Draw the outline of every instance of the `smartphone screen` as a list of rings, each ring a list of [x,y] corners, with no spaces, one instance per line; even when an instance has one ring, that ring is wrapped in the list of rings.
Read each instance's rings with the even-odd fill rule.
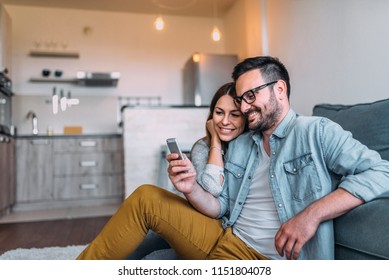
[[[172,153],[176,153],[180,155],[180,159],[184,159],[182,152],[176,140],[176,138],[170,138],[166,140],[168,148],[169,148],[171,154]]]

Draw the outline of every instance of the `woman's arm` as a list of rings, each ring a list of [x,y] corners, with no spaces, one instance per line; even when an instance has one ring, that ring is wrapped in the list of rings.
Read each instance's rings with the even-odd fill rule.
[[[169,177],[171,181],[177,190],[183,193],[194,208],[195,208],[200,212],[210,217],[215,218],[219,215],[220,210],[220,206],[219,202],[213,195],[206,191],[195,181],[196,173],[192,164],[190,160],[184,155],[185,159],[183,160],[178,160],[178,154],[170,154],[166,157],[169,163],[168,171]]]
[[[217,165],[209,161],[213,154],[220,153],[220,151],[211,151],[216,149],[210,149],[205,139],[199,139],[194,145],[191,152],[191,158],[192,162],[197,174],[196,179],[198,184],[205,190],[209,192],[216,197],[221,193],[224,180],[224,176],[223,171],[224,171],[223,166]],[[213,155],[216,157],[218,155]]]
[[[222,143],[218,135],[215,130],[215,125],[213,119],[211,119],[207,121],[206,126],[209,133],[210,133],[209,146],[208,164],[216,165],[222,169],[224,169],[224,161],[223,157],[224,153]],[[220,185],[223,185],[224,178],[223,176],[219,176],[220,181]]]

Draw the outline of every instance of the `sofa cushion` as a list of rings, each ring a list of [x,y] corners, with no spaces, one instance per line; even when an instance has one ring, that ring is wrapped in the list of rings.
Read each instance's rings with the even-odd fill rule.
[[[368,147],[379,152],[383,159],[389,160],[389,99],[377,101],[376,102],[352,105],[342,105],[320,104],[316,105],[313,109],[313,115],[326,117],[339,124],[346,130],[350,131],[353,135],[353,137]]]
[[[375,199],[354,209],[342,216],[334,220],[336,249],[335,247],[335,259],[389,259],[389,243],[387,239],[389,231],[389,216],[388,212],[389,206],[389,190]]]

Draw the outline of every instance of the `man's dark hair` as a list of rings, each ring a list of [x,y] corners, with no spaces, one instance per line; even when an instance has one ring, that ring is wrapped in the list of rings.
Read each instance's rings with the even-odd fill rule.
[[[239,63],[235,66],[233,70],[232,77],[235,82],[241,75],[247,72],[255,69],[259,70],[263,78],[265,83],[268,83],[273,81],[282,80],[286,83],[287,87],[287,95],[289,100],[290,92],[290,84],[289,75],[287,70],[283,63],[280,62],[278,58],[267,56],[260,56],[256,57],[248,58]]]

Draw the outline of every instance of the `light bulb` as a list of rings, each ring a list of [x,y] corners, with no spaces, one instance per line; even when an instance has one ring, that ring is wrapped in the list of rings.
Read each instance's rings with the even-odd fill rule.
[[[221,38],[221,34],[218,28],[216,26],[213,28],[212,35],[211,33],[213,41],[216,41],[214,42],[220,41]]]
[[[200,54],[198,53],[194,53],[192,57],[193,62],[197,62],[196,63],[200,61]]]
[[[160,31],[161,30],[163,30],[165,25],[165,23],[162,17],[160,16],[159,16],[155,19],[154,24],[155,28]]]

